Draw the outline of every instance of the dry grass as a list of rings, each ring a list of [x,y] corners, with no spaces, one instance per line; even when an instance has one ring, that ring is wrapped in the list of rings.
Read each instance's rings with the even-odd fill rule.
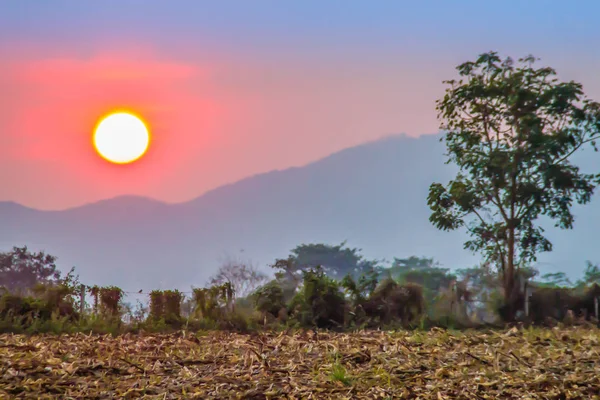
[[[240,335],[220,332],[195,335],[181,333],[166,335],[89,336],[84,334],[53,336],[0,335],[0,396],[4,398],[103,399],[107,398],[206,399],[252,399],[275,398],[314,399],[462,399],[535,399],[600,398],[600,330],[579,327],[558,329],[513,330],[505,332],[455,332],[436,330],[429,332],[367,332],[351,334],[313,333]]]

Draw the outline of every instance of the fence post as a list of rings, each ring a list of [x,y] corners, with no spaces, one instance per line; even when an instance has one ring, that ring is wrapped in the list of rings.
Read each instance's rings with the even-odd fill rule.
[[[599,318],[599,301],[598,297],[594,297],[594,305],[595,317],[597,321]]]
[[[81,284],[80,287],[80,308],[79,313],[80,311],[80,317],[82,317],[84,312],[85,306],[85,294],[86,288],[84,284]]]
[[[450,314],[454,317],[455,315],[455,304],[457,301],[458,300],[456,294],[456,282],[453,282],[452,285],[452,297],[451,295],[452,301],[451,299]]]
[[[525,315],[528,319],[529,316],[530,300],[530,289],[528,284],[528,280],[526,280],[524,284],[525,292]]]

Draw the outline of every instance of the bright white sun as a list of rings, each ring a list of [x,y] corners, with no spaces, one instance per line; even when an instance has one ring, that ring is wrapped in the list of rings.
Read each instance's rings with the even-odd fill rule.
[[[108,161],[119,164],[126,164],[135,161],[144,155],[149,146],[150,136],[147,128],[142,120],[135,115],[125,112],[117,112],[104,117],[96,127],[93,139],[94,146],[99,154]]]

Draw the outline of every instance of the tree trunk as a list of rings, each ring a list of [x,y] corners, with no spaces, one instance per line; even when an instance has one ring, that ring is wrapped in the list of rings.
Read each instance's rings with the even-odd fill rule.
[[[509,321],[513,321],[517,312],[516,307],[515,285],[514,262],[515,234],[514,229],[509,229],[507,246],[508,246],[507,252],[506,269],[504,279],[505,297],[505,301],[508,306],[508,314],[507,316]]]

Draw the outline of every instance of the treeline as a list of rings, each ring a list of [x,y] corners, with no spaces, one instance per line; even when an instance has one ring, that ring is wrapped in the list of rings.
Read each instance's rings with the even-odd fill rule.
[[[271,279],[250,263],[232,259],[226,260],[205,288],[192,288],[192,295],[188,297],[176,290],[156,291],[149,292],[149,306],[139,303],[136,308],[124,302],[124,292],[118,287],[83,286],[72,270],[62,278],[56,267],[56,258],[42,252],[32,253],[25,247],[0,254],[0,284],[4,289],[0,302],[0,330],[14,332],[78,331],[119,332],[135,330],[204,329],[228,329],[240,331],[292,327],[336,329],[387,328],[467,327],[502,324],[502,310],[506,303],[499,274],[488,264],[452,272],[442,267],[431,258],[415,257],[394,259],[389,267],[383,266],[381,261],[364,259],[359,250],[341,245],[304,244],[293,249],[287,258],[276,260],[271,266],[275,272]],[[532,267],[523,267],[520,274],[533,287],[544,288],[544,297],[559,293],[572,302],[551,306],[562,308],[578,303],[576,291],[587,293],[586,288],[600,281],[600,268],[589,263],[581,280],[574,285],[562,274],[541,275]],[[540,320],[565,315],[548,308],[548,301],[533,296],[531,315]],[[522,303],[517,306],[522,310],[526,307]]]

